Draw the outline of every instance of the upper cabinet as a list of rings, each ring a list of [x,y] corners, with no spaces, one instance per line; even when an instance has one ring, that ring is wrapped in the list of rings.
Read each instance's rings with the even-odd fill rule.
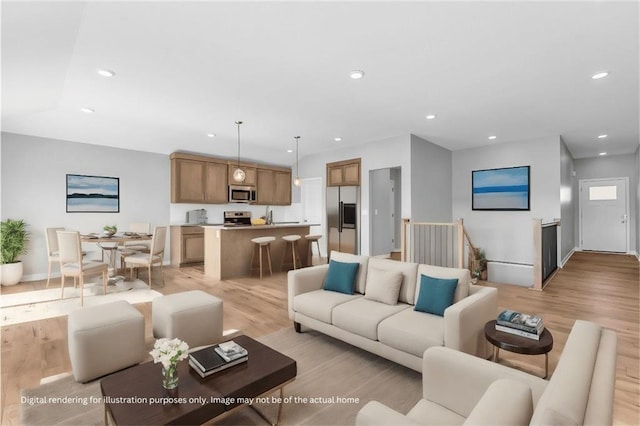
[[[233,173],[238,167],[237,161],[228,161],[228,181],[230,185],[240,185],[257,186],[257,164],[247,163],[240,162],[240,167],[245,173],[245,180],[242,182],[236,182],[233,178]]]
[[[257,204],[262,205],[291,205],[291,169],[271,167],[267,168],[259,167],[257,171]]]
[[[171,163],[171,203],[227,203],[227,161],[213,158],[179,153],[174,153],[170,155]]]
[[[228,185],[237,183],[233,179],[233,173],[237,167],[237,162],[225,159],[182,153],[174,153],[170,155],[171,165],[171,203],[217,204],[228,204]],[[244,185],[255,186],[257,194],[257,204],[270,205],[291,205],[291,169],[287,168],[240,162],[240,167],[245,173],[245,181],[237,184]]]
[[[361,158],[353,159],[331,163],[327,163],[326,167],[327,169],[327,186],[360,186],[360,180]]]

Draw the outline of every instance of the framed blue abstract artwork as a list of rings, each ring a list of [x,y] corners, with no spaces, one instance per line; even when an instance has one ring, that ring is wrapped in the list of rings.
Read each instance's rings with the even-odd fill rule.
[[[84,212],[95,213],[119,213],[119,178],[113,177],[90,176],[84,175],[66,174],[66,211],[69,213]]]
[[[507,211],[518,210],[530,210],[530,166],[515,167],[472,171],[472,210],[503,210]]]

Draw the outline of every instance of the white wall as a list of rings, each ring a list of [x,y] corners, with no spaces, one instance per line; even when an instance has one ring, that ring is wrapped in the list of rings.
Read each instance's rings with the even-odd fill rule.
[[[576,245],[575,228],[576,213],[578,198],[573,186],[574,161],[568,149],[561,138],[560,145],[560,200],[561,220],[558,237],[560,242],[559,247],[559,266],[563,265],[564,263],[573,252]]]
[[[361,230],[361,253],[368,255],[370,246],[369,199],[369,170],[397,167],[401,167],[402,193],[402,217],[410,217],[411,211],[410,138],[408,135],[386,139],[315,155],[311,157],[299,158],[300,178],[322,177],[322,184],[326,189],[326,163],[361,157]],[[324,237],[320,241],[326,253],[326,228],[323,232]]]
[[[633,155],[618,155],[616,156],[605,156],[593,158],[579,159],[574,160],[574,165],[576,172],[576,176],[574,182],[574,189],[576,194],[578,194],[578,181],[581,179],[591,179],[614,178],[627,177],[629,180],[629,186],[628,190],[629,194],[629,250],[638,252],[637,236],[638,196],[638,184],[637,171],[638,165],[636,159]],[[576,246],[579,246],[579,222],[578,218],[579,210],[576,206],[575,232],[576,238]]]
[[[451,192],[452,178],[452,153],[448,150],[411,134],[411,176],[413,184],[411,194],[411,221],[416,222],[449,222],[453,221],[452,212],[452,196]]]
[[[463,218],[465,227],[474,245],[484,249],[489,260],[501,264],[492,277],[492,268],[489,264],[489,280],[494,281],[529,286],[533,284],[533,242],[532,219],[537,218],[547,221],[561,217],[560,194],[560,139],[558,135],[538,139],[498,144],[491,146],[457,151],[453,151],[452,184],[453,218]],[[471,174],[473,170],[520,166],[531,165],[530,198],[530,211],[473,211],[471,205]]]
[[[636,228],[636,255],[640,260],[640,146],[635,153],[636,175],[636,222],[635,220]]]
[[[170,177],[170,165],[168,156],[157,154],[7,133],[2,133],[1,148],[1,178],[2,219],[23,219],[28,223],[31,234],[28,254],[23,257],[25,281],[46,278],[47,258],[44,227],[64,227],[85,233],[100,231],[105,224],[116,224],[120,230],[126,230],[130,222],[147,222],[154,225],[169,225]],[[120,181],[120,213],[66,213],[66,174],[79,174],[118,177]],[[85,250],[99,252],[95,244],[85,244]],[[167,241],[167,260],[169,243]]]

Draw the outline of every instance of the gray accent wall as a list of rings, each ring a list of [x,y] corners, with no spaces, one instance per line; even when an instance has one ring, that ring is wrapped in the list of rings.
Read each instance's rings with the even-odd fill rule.
[[[452,152],[417,136],[411,134],[411,177],[412,181],[411,202],[411,222],[449,222],[453,221],[451,204],[452,198],[451,190],[452,176]]]
[[[560,138],[560,202],[561,220],[558,237],[559,241],[559,265],[563,265],[573,252],[576,245],[575,228],[576,212],[578,201],[577,193],[574,189],[574,161],[562,138]]]
[[[146,222],[154,225],[169,225],[170,181],[170,159],[165,155],[8,133],[2,133],[1,150],[1,183],[2,219],[23,219],[28,223],[31,234],[28,254],[23,257],[25,281],[46,278],[48,265],[44,232],[46,227],[63,227],[85,233],[101,231],[104,225],[117,225],[119,230],[126,230],[131,222]],[[120,213],[66,213],[66,174],[77,174],[116,177],[120,178]],[[83,248],[91,253],[91,257],[100,257],[99,248],[94,244],[85,244]],[[167,240],[166,255],[168,260],[169,244]]]
[[[629,196],[629,250],[632,252],[638,252],[638,196],[638,164],[637,157],[633,155],[610,155],[593,158],[577,159],[573,161],[576,172],[576,176],[574,182],[575,193],[578,194],[579,188],[579,179],[585,179],[628,178],[629,186],[628,190]],[[576,246],[579,247],[580,243],[578,240],[580,235],[579,208],[576,207],[575,218],[575,224]]]

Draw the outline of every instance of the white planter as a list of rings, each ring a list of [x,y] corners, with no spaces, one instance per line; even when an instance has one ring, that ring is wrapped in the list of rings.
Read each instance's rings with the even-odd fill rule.
[[[8,285],[14,285],[20,282],[23,275],[23,265],[22,261],[17,261],[19,262],[8,264],[4,264],[0,265],[0,284],[7,286]]]

